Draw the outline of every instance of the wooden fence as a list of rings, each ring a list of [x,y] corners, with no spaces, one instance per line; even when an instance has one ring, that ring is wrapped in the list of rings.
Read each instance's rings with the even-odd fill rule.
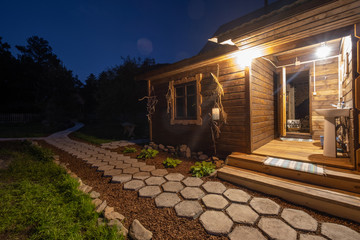
[[[0,123],[12,123],[23,122],[27,122],[40,119],[41,117],[41,115],[40,114],[24,113],[0,113]]]

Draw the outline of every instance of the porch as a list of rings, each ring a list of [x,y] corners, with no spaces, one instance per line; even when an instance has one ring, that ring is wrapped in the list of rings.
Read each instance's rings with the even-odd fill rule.
[[[316,140],[310,142],[288,141],[283,141],[279,139],[275,139],[257,149],[250,154],[235,152],[228,156],[226,162],[226,166],[219,170],[217,174],[219,178],[235,183],[240,184],[249,188],[272,195],[278,196],[286,200],[337,216],[360,222],[360,174],[354,170],[354,166],[348,157],[342,157],[332,158],[323,156],[320,141]],[[287,159],[299,162],[304,162],[317,164],[322,166],[324,170],[324,174],[316,174],[304,171],[300,171],[292,169],[267,165],[263,164],[268,157]]]
[[[285,159],[307,162],[333,167],[344,169],[354,169],[354,164],[352,164],[349,157],[342,156],[342,153],[337,153],[338,157],[337,158],[327,157],[323,156],[323,149],[321,148],[321,144],[319,140],[305,141],[295,141],[287,140],[275,139],[257,149],[252,153],[261,156],[268,156]]]

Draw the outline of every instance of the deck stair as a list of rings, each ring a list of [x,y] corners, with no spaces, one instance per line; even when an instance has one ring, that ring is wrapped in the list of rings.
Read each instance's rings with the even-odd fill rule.
[[[294,180],[308,183],[316,185],[328,187],[360,194],[360,174],[357,174],[351,171],[335,169],[336,168],[328,167],[324,166],[326,175],[320,175],[288,169],[270,166],[263,164],[267,157],[254,154],[235,153],[228,156],[226,161],[227,165],[264,173],[271,175]]]
[[[218,177],[225,180],[265,193],[278,196],[291,202],[333,215],[355,221],[360,223],[360,175],[347,170],[338,171],[330,167],[325,167],[326,175],[320,175],[288,169],[264,165],[263,162],[267,157],[254,154],[234,153],[229,155],[226,161],[227,165],[218,171]]]

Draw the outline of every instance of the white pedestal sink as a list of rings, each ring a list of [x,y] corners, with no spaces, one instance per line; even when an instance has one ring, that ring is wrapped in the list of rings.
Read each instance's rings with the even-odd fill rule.
[[[323,155],[327,157],[336,157],[336,150],[335,121],[335,117],[345,116],[349,116],[350,114],[350,109],[338,109],[332,108],[334,109],[317,109],[314,111],[323,116],[324,116],[324,148]]]

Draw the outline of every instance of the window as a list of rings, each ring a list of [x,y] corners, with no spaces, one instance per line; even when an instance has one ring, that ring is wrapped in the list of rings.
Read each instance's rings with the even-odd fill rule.
[[[175,113],[176,111],[175,118],[178,119],[196,119],[197,111],[197,105],[196,82],[194,81],[188,83],[174,86],[175,90]]]
[[[169,82],[169,87],[171,88],[173,93],[173,97],[171,107],[171,124],[181,124],[185,125],[190,124],[202,125],[201,112],[201,104],[202,98],[200,93],[201,91],[201,87],[200,82],[203,74],[197,74],[196,76],[183,78],[179,80]]]

